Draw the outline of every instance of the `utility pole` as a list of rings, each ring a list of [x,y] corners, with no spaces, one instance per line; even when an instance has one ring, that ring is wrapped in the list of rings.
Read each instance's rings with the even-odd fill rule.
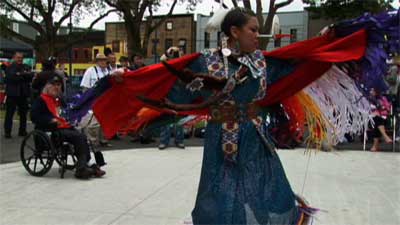
[[[155,32],[154,45],[154,63],[158,63],[158,59],[157,48],[158,41],[157,36],[157,29],[158,31],[157,27],[154,32]]]
[[[72,44],[69,50],[69,76],[71,77],[72,75]],[[71,36],[72,34],[72,12],[71,12],[69,20],[69,25],[68,23],[69,31],[69,36],[68,36],[69,38],[70,44],[72,40]]]

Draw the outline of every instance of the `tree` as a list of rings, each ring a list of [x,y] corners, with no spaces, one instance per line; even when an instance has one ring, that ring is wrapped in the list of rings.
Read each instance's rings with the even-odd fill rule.
[[[2,34],[13,37],[33,46],[36,51],[41,55],[47,58],[49,56],[55,56],[59,53],[69,48],[72,44],[84,39],[86,34],[91,31],[94,25],[103,18],[115,10],[109,10],[105,12],[101,9],[105,6],[102,0],[0,0],[0,8],[9,13],[6,15],[7,19],[4,18],[0,19],[0,26]],[[72,16],[75,22],[78,22],[82,17],[88,13],[90,9],[94,12],[100,12],[100,15],[94,20],[92,22],[84,34],[71,34],[72,38],[67,42],[58,35],[57,35],[63,23]],[[38,34],[35,39],[31,39],[16,32],[9,27],[9,22],[13,17],[16,14],[23,18],[31,27],[35,29]],[[61,45],[56,45],[56,43],[61,43]]]
[[[277,4],[275,0],[270,0],[269,9],[267,17],[264,22],[263,14],[263,10],[262,1],[260,0],[256,0],[256,14],[260,27],[259,32],[262,34],[267,34],[271,33],[273,19],[279,9],[288,5],[292,3],[293,1],[294,0],[290,0],[282,1],[278,3]],[[260,40],[260,49],[266,49],[267,46],[269,42],[269,39],[264,38]],[[245,8],[251,9],[251,4],[250,0],[242,0],[243,4]],[[238,1],[236,0],[232,0],[233,5],[236,7],[238,6]]]
[[[11,25],[10,21],[7,16],[8,15],[0,15],[0,24],[2,24],[5,26],[0,26],[0,32],[1,36],[5,37],[6,38],[10,38],[10,37],[7,33],[5,29],[5,27],[9,27]]]
[[[169,5],[169,12],[165,16],[160,19],[156,21],[153,20],[153,14],[161,4],[161,0],[105,0],[106,3],[113,8],[117,9],[121,13],[125,23],[125,27],[127,32],[127,39],[128,55],[130,56],[134,53],[140,53],[145,56],[147,52],[147,48],[149,43],[149,38],[152,33],[171,15],[175,7],[179,0],[173,0],[172,4]],[[188,5],[188,10],[192,10],[195,5],[202,0],[192,0],[186,1],[180,0],[180,2],[186,2]],[[141,36],[141,26],[144,26],[144,37],[143,42]],[[146,11],[148,14],[145,21],[144,18]]]
[[[361,0],[330,0],[322,1],[312,0],[308,0],[303,2],[311,5],[308,9],[313,19],[317,19],[321,18],[328,19],[332,19],[336,21],[357,17],[361,15],[366,12],[369,12],[373,14],[392,9],[394,8],[390,5],[393,3],[393,0],[367,0],[369,1]]]

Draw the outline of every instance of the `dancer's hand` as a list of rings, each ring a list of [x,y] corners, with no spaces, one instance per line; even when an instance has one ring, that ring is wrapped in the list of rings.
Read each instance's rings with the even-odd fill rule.
[[[111,75],[112,76],[113,76],[116,82],[119,83],[123,82],[123,75],[125,71],[121,68],[122,69],[118,69],[112,72]]]
[[[160,61],[168,61],[170,59],[177,58],[183,55],[183,52],[178,48],[180,47],[173,46],[171,47],[170,48],[166,50],[165,54],[164,54],[160,57]]]

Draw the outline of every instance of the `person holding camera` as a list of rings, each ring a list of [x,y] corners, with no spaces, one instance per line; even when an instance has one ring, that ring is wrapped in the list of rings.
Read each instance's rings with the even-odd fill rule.
[[[184,141],[184,133],[183,126],[178,124],[179,123],[173,123],[175,124],[167,125],[161,128],[160,139],[159,147],[158,145],[159,150],[163,150],[167,148],[169,145],[172,130],[173,131],[174,131],[175,140],[175,144],[177,148],[183,149],[185,148]],[[166,61],[170,59],[181,57],[184,54],[181,48],[173,46],[173,47],[168,48],[164,55],[161,56],[160,60],[162,61]]]
[[[31,71],[30,67],[23,63],[23,53],[19,52],[15,52],[13,56],[13,63],[9,66],[7,68],[5,72],[6,75],[4,81],[6,85],[6,111],[4,124],[5,138],[11,138],[12,127],[13,123],[13,118],[16,108],[18,111],[19,117],[20,119],[18,136],[26,136],[27,132],[26,129],[28,106],[28,100],[30,96],[30,87],[32,79],[34,75]]]

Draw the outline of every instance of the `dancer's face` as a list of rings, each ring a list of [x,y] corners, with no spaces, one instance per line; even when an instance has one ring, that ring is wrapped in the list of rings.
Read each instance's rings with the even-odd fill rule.
[[[258,47],[259,24],[257,18],[255,17],[250,17],[248,21],[244,26],[240,27],[234,27],[236,26],[231,27],[231,32],[232,36],[239,44],[241,52],[247,53],[251,53],[255,51]]]

